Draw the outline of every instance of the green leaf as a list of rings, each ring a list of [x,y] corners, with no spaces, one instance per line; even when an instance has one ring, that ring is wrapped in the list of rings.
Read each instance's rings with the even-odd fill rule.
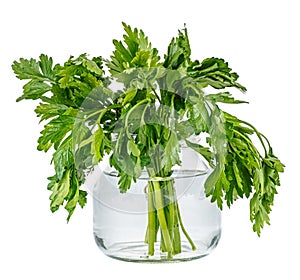
[[[190,63],[190,59],[191,51],[188,37],[187,30],[185,27],[183,31],[180,31],[179,29],[179,33],[178,37],[172,39],[168,47],[168,49],[167,53],[164,58],[165,60],[163,64],[164,67],[167,68],[174,70],[178,69],[180,67],[186,67]]]
[[[47,188],[48,190],[52,190],[54,186],[57,182],[58,181],[56,177],[56,175],[46,178],[51,182],[48,183]]]
[[[103,74],[103,70],[99,68],[99,66],[94,61],[86,59],[85,61],[84,59],[84,63],[88,71],[92,72],[100,76],[104,75]]]
[[[176,134],[173,132],[171,132],[164,147],[164,151],[163,156],[161,160],[161,164],[164,169],[170,171],[173,166],[177,164],[179,165],[180,163],[180,159],[179,154],[180,148],[178,140]]]
[[[128,103],[132,101],[136,95],[137,94],[137,90],[135,89],[130,89],[126,91],[125,96],[122,103],[123,106]]]
[[[260,168],[256,168],[254,171],[253,184],[256,191],[261,191],[259,190],[264,188],[264,177],[263,170]]]
[[[68,223],[72,215],[73,214],[79,199],[79,189],[78,182],[76,176],[75,177],[73,172],[72,180],[71,178],[72,182],[67,198],[68,202],[67,203],[65,206],[65,208],[69,213],[67,219]]]
[[[141,51],[136,52],[135,57],[131,60],[132,65],[140,67],[149,67],[151,63],[151,55],[150,51],[141,50]]]
[[[94,141],[95,137],[94,133],[93,135],[92,133],[88,138],[84,139],[85,140],[79,139],[82,140],[78,143],[80,143],[78,147],[79,148],[85,147],[85,146],[90,144]]]
[[[211,94],[206,95],[206,98],[211,101],[215,103],[223,103],[236,104],[249,103],[246,101],[240,100],[236,100],[232,95],[230,92],[219,92],[221,93]]]
[[[20,58],[20,61],[14,61],[12,67],[13,70],[18,79],[22,80],[31,79],[39,81],[44,81],[55,82],[55,77],[52,66],[53,64],[52,58],[47,56],[48,55],[41,54],[40,57],[40,61],[36,61],[38,60],[32,58],[28,59]]]
[[[52,159],[54,166],[56,174],[56,179],[61,180],[64,173],[66,169],[68,169],[74,164],[73,147],[72,135],[69,135],[58,148],[53,155],[53,159]]]
[[[60,76],[59,83],[60,87],[64,89],[69,87],[76,86],[76,82],[78,81],[77,77],[78,77],[82,74],[83,70],[83,68],[77,65],[70,64],[72,65],[66,65],[63,67],[61,67],[58,73],[59,78]]]
[[[269,166],[273,168],[278,172],[284,172],[284,167],[285,167],[283,163],[276,157],[272,154],[268,155],[268,157],[264,158],[264,162]]]
[[[243,186],[243,192],[248,199],[252,191],[252,179],[251,174],[249,171],[249,166],[246,166],[247,162],[243,164],[239,162],[238,164],[240,173],[241,173],[241,177]]]
[[[38,80],[32,80],[30,81],[24,85],[23,90],[23,95],[19,97],[16,101],[20,101],[24,99],[30,99],[35,100],[41,98],[46,92],[50,91],[52,87],[49,85],[45,83]]]
[[[159,58],[157,49],[153,48],[151,44],[148,40],[143,31],[135,28],[133,29],[127,24],[123,23],[125,33],[124,38],[125,46],[122,41],[113,40],[113,44],[115,45],[115,51],[114,51],[110,61],[106,62],[112,76],[113,75],[124,72],[124,70],[136,67],[157,67],[158,65]]]
[[[57,149],[63,139],[64,139],[68,132],[69,132],[73,129],[74,123],[74,116],[72,115],[76,114],[76,110],[70,109],[63,114],[53,119],[47,124],[45,126],[38,141],[38,150],[41,150],[48,151],[53,144],[56,150]]]
[[[213,195],[213,194],[215,190],[215,186],[222,172],[221,166],[219,165],[216,166],[216,167],[208,177],[205,182],[205,192],[207,196]]]
[[[280,185],[278,170],[276,170],[275,164],[271,164],[279,160],[270,153],[267,157],[263,159],[262,168],[256,171],[254,175],[254,179],[255,193],[251,199],[250,204],[250,218],[253,223],[253,230],[259,235],[261,234],[261,230],[264,226],[264,224],[270,224],[270,220],[269,215],[271,211],[271,206],[273,206],[275,193],[277,195],[277,191],[276,187]],[[282,165],[281,161],[280,163],[281,167]]]
[[[44,54],[41,54],[39,58],[40,58],[39,65],[39,66],[44,77],[47,77],[49,80],[54,81],[55,81],[55,74],[53,70],[53,59]]]
[[[19,79],[32,79],[23,86],[23,95],[18,98],[17,101],[20,101],[24,99],[31,99],[35,100],[40,98],[47,92],[51,91],[52,85],[48,82],[50,78],[54,80],[53,74],[45,73],[48,75],[40,74],[38,66],[38,62],[34,60],[29,61],[20,59],[21,63],[25,65],[18,65],[17,61],[13,66],[15,73]],[[27,69],[26,67],[32,67]],[[20,71],[24,70],[24,72]]]
[[[62,115],[68,108],[68,107],[62,104],[52,104],[40,103],[36,109],[35,110],[36,113],[38,117],[41,117],[41,121],[46,120],[50,118],[55,117],[59,115]]]
[[[85,205],[87,201],[87,192],[85,191],[79,190],[79,196],[78,201],[79,205],[83,208]]]
[[[134,140],[129,140],[127,143],[127,150],[128,154],[132,154],[133,156],[138,157],[140,156],[140,151],[138,147],[133,141]]]
[[[119,188],[121,193],[124,193],[130,188],[132,180],[133,180],[133,177],[130,175],[124,172],[121,172],[120,178],[118,184],[119,184]]]
[[[270,220],[267,212],[263,204],[264,198],[259,193],[255,193],[251,199],[250,202],[250,218],[253,223],[253,229],[260,237],[261,231],[261,230],[264,226],[265,223],[270,224]]]
[[[236,185],[235,189],[236,189],[239,196],[242,197],[243,197],[244,189],[243,185],[242,174],[241,175],[238,167],[236,161],[233,161],[233,170],[235,178]]]
[[[62,179],[54,185],[52,189],[52,193],[50,197],[51,203],[50,205],[52,213],[53,212],[57,210],[58,210],[59,206],[63,204],[65,199],[67,196],[69,192],[70,184],[70,170],[66,170]]]
[[[14,61],[12,68],[16,76],[21,80],[26,79],[31,80],[26,84],[24,85],[23,90],[23,95],[16,100],[19,101],[25,99],[32,99],[34,100],[42,97],[45,92],[51,91],[52,85],[56,81],[54,71],[52,68],[53,64],[52,59],[47,56],[42,54],[40,57],[40,61],[33,59],[27,60],[29,59],[20,58],[20,62]]]
[[[193,62],[188,69],[188,75],[196,79],[200,83],[205,85],[209,85],[217,89],[222,89],[228,87],[236,87],[242,91],[246,91],[245,87],[236,82],[239,77],[237,73],[233,72],[231,68],[229,68],[228,63],[222,59],[213,57],[205,59],[200,63],[197,61]]]
[[[214,159],[215,158],[214,154],[210,149],[209,147],[205,147],[199,144],[193,143],[187,140],[185,141],[187,145],[187,146],[191,148],[203,156],[212,167]]]
[[[56,65],[55,70],[56,76],[58,83],[52,87],[53,98],[56,103],[60,103],[77,108],[80,107],[85,100],[92,92],[97,86],[102,86],[103,82],[103,70],[99,68],[99,64],[101,67],[101,61],[98,60],[101,58],[95,58],[98,64],[94,61],[87,58],[86,54],[83,54],[76,58],[70,57],[68,61],[63,64],[65,65]]]
[[[216,201],[219,208],[222,210],[223,206],[223,185],[222,185],[220,180],[218,180],[215,185],[214,190],[214,191],[211,198],[211,202],[215,202]]]
[[[71,200],[69,200],[65,207],[65,208],[69,213],[68,217],[67,218],[68,223],[70,219],[73,214],[75,209],[78,202],[79,195],[79,191],[80,190],[76,189],[74,195]]]
[[[103,149],[102,144],[103,146],[104,134],[104,133],[101,127],[99,127],[95,133],[93,135],[93,140],[91,146],[91,154],[94,156],[93,159],[94,164],[96,164],[102,159],[104,150]]]
[[[32,58],[28,60],[29,59],[20,58],[20,60],[19,62],[15,61],[13,63],[12,68],[17,78],[22,80],[25,79],[34,79],[41,80],[43,77],[41,73],[40,74],[39,64],[37,60]]]

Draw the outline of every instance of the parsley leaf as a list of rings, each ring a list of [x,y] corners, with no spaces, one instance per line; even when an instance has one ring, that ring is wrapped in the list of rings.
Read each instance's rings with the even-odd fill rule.
[[[246,91],[245,87],[236,82],[239,77],[237,73],[233,72],[231,68],[229,68],[228,63],[222,59],[213,57],[211,58],[204,59],[201,63],[197,60],[192,63],[188,68],[188,75],[192,77],[202,84],[203,87],[209,85],[217,89],[222,89],[226,87],[236,87],[242,91]]]
[[[182,31],[177,31],[179,32],[178,37],[172,39],[168,47],[168,50],[166,55],[165,56],[165,60],[163,64],[164,67],[167,68],[174,70],[178,69],[180,67],[186,67],[189,65],[191,52],[189,41],[187,33],[187,29],[186,28]]]
[[[138,67],[153,67],[157,66],[157,64],[160,58],[159,58],[157,49],[152,47],[147,38],[142,30],[133,29],[125,23],[123,23],[124,28],[125,32],[124,39],[125,47],[122,41],[113,40],[113,44],[115,45],[115,51],[114,51],[110,61],[107,62],[107,66],[108,66],[112,75],[120,73],[127,69]]]
[[[24,85],[23,90],[23,95],[16,100],[19,101],[25,99],[31,99],[35,100],[40,98],[47,92],[51,90],[51,84],[55,82],[55,77],[53,67],[53,63],[52,59],[42,53],[40,56],[40,61],[33,59],[29,59],[29,60],[21,58],[20,62],[14,61],[12,68],[16,76],[21,80],[30,79],[28,83]]]

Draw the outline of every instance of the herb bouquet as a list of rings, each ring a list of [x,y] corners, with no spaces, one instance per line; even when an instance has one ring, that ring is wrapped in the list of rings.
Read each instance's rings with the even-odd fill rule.
[[[125,195],[132,186],[145,173],[148,178],[145,189],[145,196],[147,200],[147,210],[144,242],[147,248],[146,256],[151,260],[157,250],[170,260],[182,253],[182,239],[188,240],[191,252],[198,249],[184,222],[176,192],[174,173],[182,163],[181,155],[183,147],[187,147],[203,158],[212,170],[206,180],[204,185],[205,195],[221,209],[224,200],[229,207],[237,198],[250,198],[250,219],[253,224],[253,229],[259,236],[265,223],[269,224],[269,215],[279,181],[279,172],[283,172],[283,165],[273,152],[268,139],[251,124],[234,116],[220,108],[220,103],[240,104],[245,102],[234,98],[226,89],[233,86],[243,92],[247,89],[237,82],[238,75],[232,71],[225,60],[213,57],[205,59],[201,62],[190,59],[191,51],[186,28],[179,32],[178,37],[172,39],[163,58],[159,57],[157,49],[153,48],[142,30],[133,29],[123,22],[125,33],[123,41],[113,40],[115,49],[110,59],[106,60],[101,57],[88,58],[85,53],[76,58],[72,57],[62,65],[53,65],[53,59],[43,54],[38,59],[21,59],[13,63],[12,68],[19,79],[28,81],[23,88],[23,94],[17,101],[25,99],[40,100],[35,112],[45,124],[38,142],[38,151],[53,151],[54,176],[50,177],[48,188],[51,192],[51,211],[56,211],[62,204],[68,212],[68,221],[79,203],[82,208],[86,202],[87,193],[82,187],[88,175],[92,173],[102,160],[107,158],[118,182],[119,191]],[[215,89],[214,93],[205,93],[204,88]],[[253,141],[254,136],[262,147],[256,147]]]

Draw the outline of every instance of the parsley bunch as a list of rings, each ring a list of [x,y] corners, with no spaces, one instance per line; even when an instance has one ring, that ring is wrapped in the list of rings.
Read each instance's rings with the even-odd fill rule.
[[[55,211],[63,204],[68,213],[68,221],[79,203],[81,207],[85,206],[87,193],[81,188],[88,173],[94,169],[105,155],[109,155],[110,165],[118,172],[120,192],[126,192],[130,187],[132,182],[141,176],[142,171],[146,170],[150,178],[171,178],[174,167],[180,165],[180,154],[182,142],[193,149],[206,159],[213,170],[205,183],[205,194],[222,209],[224,200],[229,207],[237,198],[250,198],[250,219],[253,224],[253,229],[259,236],[265,223],[269,224],[269,216],[277,189],[280,184],[279,173],[284,171],[284,166],[274,154],[268,139],[251,124],[234,116],[220,108],[220,103],[240,104],[245,102],[234,98],[227,89],[233,87],[245,92],[246,88],[237,82],[239,76],[228,65],[223,59],[212,57],[201,61],[191,59],[191,51],[186,28],[180,30],[178,36],[172,39],[163,58],[159,56],[157,49],[153,47],[142,30],[134,29],[123,23],[125,34],[122,41],[113,40],[115,48],[109,60],[99,57],[89,58],[85,53],[76,58],[71,57],[63,64],[53,64],[52,58],[43,54],[37,59],[21,59],[13,63],[12,67],[18,79],[28,81],[23,87],[23,95],[17,101],[25,99],[40,100],[39,104],[35,110],[36,114],[45,125],[38,140],[37,150],[53,152],[52,162],[55,173],[49,180],[48,188],[51,192],[51,210]],[[150,180],[148,184],[148,225],[145,241],[149,246],[148,254],[153,256],[154,244],[158,230],[162,235],[161,250],[167,252],[171,256],[181,251],[179,226],[195,250],[195,246],[185,230],[181,219],[173,180],[169,179],[165,181]],[[193,136],[203,136],[205,143],[192,141]],[[205,93],[204,88],[214,88],[216,93],[210,94]],[[256,147],[252,137],[258,138],[261,147]],[[123,85],[116,90],[116,83]]]

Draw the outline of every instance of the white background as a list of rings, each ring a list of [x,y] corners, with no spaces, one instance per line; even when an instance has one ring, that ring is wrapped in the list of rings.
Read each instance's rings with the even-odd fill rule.
[[[188,1],[134,1],[130,0],[124,1],[57,1],[12,0],[0,2],[0,131],[1,188],[0,199],[0,278],[5,280],[16,279],[127,279],[185,279],[193,277],[199,279],[271,279],[275,277],[289,279],[299,279],[300,224],[299,201],[299,142],[298,138],[299,120],[300,45],[298,40],[300,23],[299,10],[296,0],[274,1]],[[193,262],[164,265],[153,265],[126,263],[107,258],[97,249],[92,236],[92,210],[91,199],[83,210],[78,209],[68,225],[65,220],[66,214],[63,209],[55,214],[50,214],[46,177],[52,175],[52,168],[49,164],[50,155],[36,151],[36,141],[42,128],[39,124],[33,110],[37,104],[31,101],[15,103],[15,99],[21,94],[22,83],[15,78],[9,65],[20,57],[38,57],[41,52],[54,57],[55,62],[63,62],[71,54],[76,55],[85,52],[93,56],[101,55],[108,57],[113,49],[112,38],[120,39],[122,34],[121,20],[143,29],[155,46],[164,54],[171,38],[186,22],[188,29],[194,58],[202,59],[210,56],[222,57],[230,62],[230,66],[240,74],[240,82],[248,87],[247,99],[251,105],[240,105],[239,109],[231,107],[232,112],[253,123],[270,138],[275,152],[287,166],[271,217],[271,227],[266,227],[260,239],[253,233],[249,220],[248,201],[239,201],[229,211],[225,209],[223,215],[223,234],[219,246],[210,256]]]

